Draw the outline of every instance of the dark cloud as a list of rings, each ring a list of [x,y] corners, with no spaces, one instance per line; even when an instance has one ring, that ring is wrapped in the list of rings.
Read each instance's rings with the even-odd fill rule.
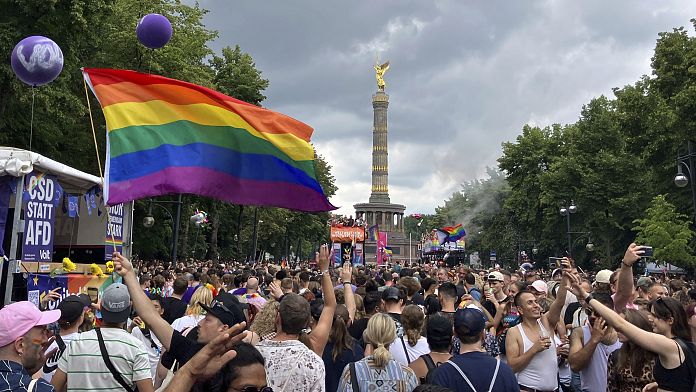
[[[650,58],[659,32],[690,24],[689,19],[696,15],[696,3],[689,1],[638,2],[626,0],[610,2],[595,0],[578,2],[554,0],[521,2],[497,1],[337,1],[280,0],[244,1],[203,0],[201,6],[211,11],[204,20],[207,26],[221,33],[213,48],[238,45],[253,56],[258,67],[270,81],[265,105],[299,119],[315,127],[314,143],[333,167],[339,191],[333,201],[349,214],[353,203],[366,201],[369,195],[372,129],[371,96],[376,88],[372,65],[378,52],[381,60],[390,59],[392,66],[385,77],[390,98],[389,116],[390,148],[390,193],[393,202],[406,204],[410,211],[431,212],[465,182],[485,175],[486,166],[494,166],[503,142],[513,140],[525,123],[544,125],[576,121],[582,105],[600,94],[611,95],[611,89],[635,82],[643,74],[650,74]]]

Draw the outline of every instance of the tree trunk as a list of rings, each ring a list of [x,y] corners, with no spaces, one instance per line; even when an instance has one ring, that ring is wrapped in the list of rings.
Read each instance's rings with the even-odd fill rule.
[[[190,212],[188,207],[183,210],[185,211],[184,216],[182,220],[183,224],[183,233],[181,237],[181,257],[184,261],[186,266],[189,256],[189,237],[190,223],[189,218]],[[183,204],[188,205],[188,203]]]
[[[214,203],[210,206],[214,208],[214,210],[212,213],[211,225],[211,229],[209,232],[209,245],[208,250],[206,253],[206,259],[215,261],[219,260],[218,238],[218,234],[220,223],[220,206]]]

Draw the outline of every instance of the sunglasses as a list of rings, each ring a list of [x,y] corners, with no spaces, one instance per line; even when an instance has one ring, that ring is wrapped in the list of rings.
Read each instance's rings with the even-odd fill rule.
[[[258,388],[254,386],[247,386],[240,389],[232,388],[231,389],[242,392],[273,392],[273,388],[266,386],[267,387]]]
[[[220,301],[216,300],[213,300],[211,303],[210,307],[214,309],[215,308],[219,308],[228,313],[233,314],[235,313],[232,311],[227,307]]]

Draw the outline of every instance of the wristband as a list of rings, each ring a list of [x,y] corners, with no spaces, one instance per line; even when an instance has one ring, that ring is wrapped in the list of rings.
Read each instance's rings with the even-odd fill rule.
[[[627,267],[632,268],[632,265],[627,264],[626,262],[622,260],[622,264]]]
[[[344,285],[349,284],[347,285],[353,284],[349,281],[345,281],[341,283]]]
[[[588,303],[593,299],[594,299],[593,295],[591,293],[587,295],[584,300],[586,304],[590,304]]]
[[[328,267],[326,270],[322,270],[321,273],[322,275],[328,273],[329,271]]]

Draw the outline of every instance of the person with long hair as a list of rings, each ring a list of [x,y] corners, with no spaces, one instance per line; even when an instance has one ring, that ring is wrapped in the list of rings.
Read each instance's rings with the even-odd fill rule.
[[[579,278],[570,274],[571,290],[578,298],[584,298],[590,307],[611,326],[626,336],[628,340],[658,356],[652,371],[656,382],[647,385],[643,390],[648,392],[657,391],[691,391],[695,380],[696,369],[692,369],[693,350],[688,348],[692,340],[692,334],[687,322],[686,311],[676,299],[659,297],[653,300],[650,306],[652,316],[653,332],[646,331],[632,324],[585,292],[581,286]],[[633,253],[632,257],[624,257],[623,263],[631,265],[641,257],[643,251],[641,247],[637,247],[632,251],[625,254]]]
[[[274,338],[276,332],[275,327],[276,318],[278,314],[279,305],[278,301],[273,300],[268,302],[264,307],[255,317],[249,329],[251,333],[248,335],[251,337],[250,341],[255,344],[263,340]]]
[[[389,351],[389,347],[396,338],[396,327],[393,319],[386,314],[380,313],[370,317],[364,336],[366,341],[373,350],[370,355],[359,361],[347,365],[342,373],[337,392],[353,392],[353,379],[358,383],[356,390],[368,391],[373,390],[391,390],[399,392],[412,392],[418,385],[418,379],[413,370],[397,362]]]
[[[394,343],[390,347],[390,351],[395,360],[404,365],[407,366],[413,361],[421,356],[430,352],[426,338],[420,335],[423,328],[425,319],[425,315],[419,306],[411,304],[404,307],[401,316],[401,322],[404,329],[404,336],[398,337]]]
[[[615,351],[610,355],[608,365],[608,377],[607,392],[641,392],[645,386],[655,381],[652,372],[655,362],[655,354],[641,347],[628,339],[624,334],[619,332],[618,337],[622,344],[621,348]],[[650,321],[651,316],[649,312],[626,308],[623,313],[624,319],[631,324],[648,332],[652,331],[652,325]]]
[[[345,305],[338,305],[335,311],[332,327],[329,335],[329,339],[324,349],[322,357],[325,365],[326,373],[325,383],[326,387],[326,391],[336,391],[338,386],[338,381],[341,373],[347,364],[360,360],[364,357],[364,353],[363,349],[353,337],[348,332],[347,327],[350,319],[348,310]]]
[[[205,317],[205,309],[200,305],[209,306],[213,299],[212,291],[202,285],[196,289],[192,296],[187,309],[186,315],[175,320],[172,324],[172,328],[180,332],[188,328],[194,327]]]

